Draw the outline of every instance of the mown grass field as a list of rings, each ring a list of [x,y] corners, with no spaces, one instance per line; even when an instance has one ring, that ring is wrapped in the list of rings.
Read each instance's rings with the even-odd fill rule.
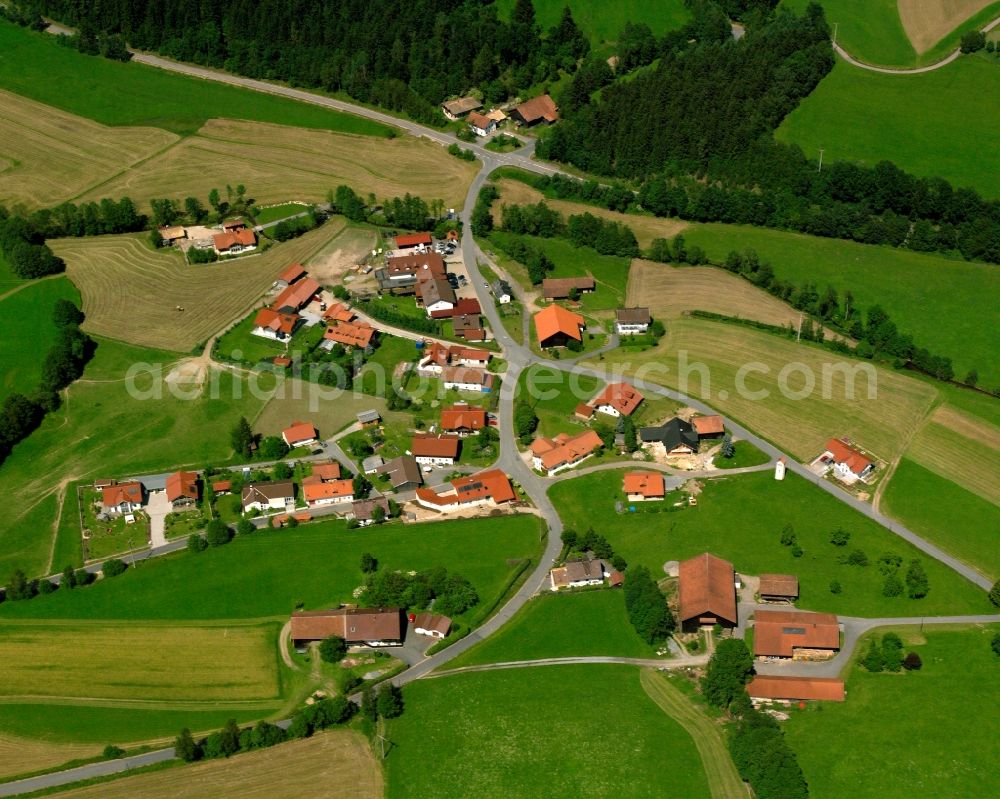
[[[665,561],[685,559],[707,551],[732,561],[737,571],[748,574],[771,573],[797,574],[800,585],[800,608],[860,616],[902,616],[990,612],[991,605],[981,590],[832,496],[790,473],[779,484],[768,471],[705,481],[697,505],[672,512],[617,515],[614,502],[622,499],[622,471],[598,472],[558,483],[549,491],[566,526],[582,531],[592,526],[631,564],[645,565],[655,574],[662,575]],[[918,556],[928,574],[931,590],[922,600],[882,597],[883,578],[874,562],[884,553],[900,554],[905,563]],[[804,554],[797,559],[780,541],[784,525],[791,524]],[[867,567],[840,564],[837,557],[855,548],[863,549],[871,562]],[[834,547],[828,540],[838,526],[852,534],[847,548]],[[829,586],[836,579],[844,588],[841,594],[830,593]]]
[[[243,182],[250,196],[260,203],[280,202],[291,198],[317,202],[339,184],[350,184],[363,198],[373,191],[379,200],[412,193],[427,200],[442,199],[448,207],[460,208],[477,167],[469,162],[449,156],[440,145],[408,135],[391,139],[295,127],[281,124],[225,119],[211,119],[192,135],[158,155],[85,192],[80,199],[127,195],[142,204],[154,197],[207,196],[211,189]]]
[[[148,474],[230,460],[232,453],[228,432],[242,414],[255,420],[272,387],[267,376],[260,378],[261,392],[250,392],[245,382],[227,372],[212,372],[213,380],[200,395],[187,389],[175,395],[163,380],[177,356],[166,352],[135,347],[108,340],[99,340],[97,351],[82,379],[71,386],[61,408],[47,416],[39,429],[17,446],[0,471],[0,489],[12,500],[0,529],[0,575],[4,580],[16,565],[33,574],[48,571],[54,551],[59,554],[58,568],[80,557],[79,526],[58,521],[62,494],[70,481],[109,475]],[[139,365],[134,382],[126,378],[133,364]],[[155,373],[148,373],[141,364],[151,364]]]
[[[941,69],[918,75],[885,75],[854,67],[841,60],[821,83],[784,121],[776,133],[779,139],[800,145],[808,157],[815,158],[823,147],[825,161],[846,160],[872,165],[886,159],[917,175],[944,177],[957,186],[972,186],[991,199],[1000,195],[1000,162],[985,155],[984,143],[1000,139],[1000,105],[983,101],[1000,93],[1000,70],[986,58],[964,57]]]
[[[308,210],[308,205],[296,202],[289,202],[281,204],[268,206],[263,208],[255,215],[255,220],[257,224],[262,225],[290,217]]]
[[[387,724],[387,737],[394,747],[385,761],[388,797],[468,797],[548,796],[557,799],[585,797],[662,797],[665,792],[687,799],[700,799],[710,795],[697,750],[686,731],[648,698],[640,685],[638,668],[609,665],[573,665],[529,668],[457,675],[415,682],[403,689],[407,712]]]
[[[799,459],[812,460],[831,436],[848,436],[887,462],[904,451],[910,434],[921,423],[938,396],[931,384],[813,346],[735,325],[685,317],[667,324],[667,334],[657,346],[643,352],[610,353],[598,366],[617,368],[705,400]],[[814,382],[813,391],[805,393],[809,374]],[[706,375],[691,364],[705,364]],[[781,371],[792,364],[784,382]],[[743,391],[737,376],[743,370]],[[874,370],[874,383],[866,372]]]
[[[982,571],[990,579],[1000,579],[1000,507],[969,491],[960,484],[917,463],[908,456],[899,463],[882,497],[881,508],[915,532]]]
[[[144,704],[230,701],[255,702],[280,699],[281,689],[275,653],[279,623],[229,626],[82,624],[79,620],[69,624],[6,622],[0,625],[0,656],[5,664],[5,677],[0,693],[4,698],[37,698],[137,701]],[[225,671],[220,673],[219,665],[227,664]]]
[[[64,299],[79,303],[79,294],[73,284],[63,276],[27,284],[17,291],[0,300],[0,313],[6,321],[4,334],[0,338],[0,400],[14,392],[30,395],[37,389],[44,360],[56,337],[58,331],[52,321],[52,310],[57,300]]]
[[[85,192],[92,185],[105,180],[177,142],[177,136],[162,129],[151,127],[111,128],[6,91],[0,91],[0,141],[4,142],[0,155],[11,164],[0,172],[0,196],[8,203],[22,203],[29,207],[52,206]]]
[[[991,317],[1000,301],[1000,273],[993,265],[969,262],[928,254],[759,228],[700,223],[683,232],[687,243],[701,246],[715,262],[721,262],[731,250],[755,249],[762,261],[770,262],[777,277],[796,284],[813,281],[821,292],[831,284],[843,300],[848,289],[852,292],[857,310],[865,313],[872,305],[880,304],[901,330],[913,336],[915,344],[951,358],[960,380],[970,368],[978,369],[982,386],[1000,385],[1000,371],[990,325],[981,322]]]
[[[604,3],[599,0],[574,0],[571,8],[574,20],[581,29],[590,39],[593,45],[616,40],[627,22],[644,22],[657,35],[679,28],[690,18],[690,13],[682,0],[624,0],[617,3]],[[561,0],[538,0],[534,3],[536,19],[544,32],[558,23],[565,3]],[[504,19],[509,19],[515,4],[514,0],[498,0],[496,5],[499,16]]]
[[[310,738],[290,742],[265,750],[238,755],[233,758],[205,762],[186,767],[181,771],[170,769],[163,772],[131,776],[105,783],[68,791],[61,794],[68,799],[129,799],[140,796],[150,799],[200,799],[209,795],[221,799],[270,799],[275,796],[295,796],[304,799],[321,799],[330,796],[331,786],[336,786],[337,795],[346,799],[380,799],[383,795],[383,776],[378,762],[367,740],[354,730],[340,729],[321,732]]]
[[[388,136],[392,129],[379,123],[285,98],[175,74],[136,63],[123,63],[85,55],[59,44],[51,34],[33,32],[0,20],[0,86],[38,101],[107,125],[160,127],[183,136],[193,133],[211,118],[242,119],[373,136]]]
[[[498,632],[445,665],[446,669],[478,664],[559,657],[608,656],[646,658],[655,657],[655,648],[645,643],[636,633],[627,616],[623,591],[603,589],[556,594],[546,592],[533,598],[515,617]]]
[[[142,346],[189,352],[262,297],[285,265],[303,261],[344,229],[344,219],[338,218],[301,237],[272,247],[264,253],[212,264],[187,266],[180,254],[172,250],[152,250],[143,234],[53,240],[49,242],[54,251],[67,262],[67,274],[80,290],[87,319],[83,325],[88,332]]]
[[[1000,794],[1000,772],[994,767],[1000,758],[1000,740],[989,732],[991,711],[1000,701],[1000,684],[997,680],[998,658],[990,650],[990,639],[1000,628],[995,625],[947,629],[924,627],[922,634],[914,627],[898,629],[907,649],[918,653],[924,665],[920,671],[871,674],[856,666],[847,672],[847,702],[814,704],[805,711],[795,711],[784,726],[788,742],[796,753],[814,799],[838,799],[846,795],[863,799],[895,799],[932,794],[943,799]],[[859,642],[858,651],[864,652],[865,642]]]
[[[917,60],[917,54],[903,26],[896,0],[821,0],[831,30],[837,22],[836,40],[855,58],[870,64],[897,66],[913,66]],[[781,5],[802,13],[809,4],[808,0],[782,0]]]

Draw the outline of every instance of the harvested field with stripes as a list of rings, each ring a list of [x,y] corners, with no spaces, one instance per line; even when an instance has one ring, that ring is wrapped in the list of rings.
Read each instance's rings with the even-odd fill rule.
[[[50,247],[67,262],[67,274],[80,290],[87,319],[83,326],[89,332],[139,345],[187,353],[241,315],[261,297],[286,265],[305,261],[344,229],[344,219],[337,218],[297,239],[274,246],[265,253],[207,265],[187,265],[179,253],[166,250],[152,251],[145,235],[106,236],[95,238],[51,240]]]
[[[94,757],[100,754],[101,747],[91,744],[64,744],[35,740],[0,734],[0,778],[22,774],[58,766],[71,760]]]
[[[903,28],[917,53],[924,53],[968,19],[995,3],[995,0],[898,0],[898,9]]]

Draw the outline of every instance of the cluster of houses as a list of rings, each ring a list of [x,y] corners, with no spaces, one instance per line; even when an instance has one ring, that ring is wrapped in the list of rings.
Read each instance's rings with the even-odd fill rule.
[[[568,346],[571,341],[582,343],[586,322],[582,315],[559,305],[552,304],[537,312],[533,318],[537,340],[541,348],[563,347]],[[652,319],[648,308],[624,308],[616,310],[615,331],[619,336],[638,335],[648,332]],[[547,279],[543,281],[543,293],[548,300],[568,298],[573,291],[585,292],[593,291],[595,283],[592,277]]]
[[[423,507],[443,513],[458,511],[481,506],[499,507],[516,501],[517,495],[509,478],[501,469],[489,469],[473,475],[460,477],[450,481],[442,491],[429,488],[418,488],[416,492],[416,502]]]
[[[540,124],[550,124],[559,120],[558,107],[548,94],[543,94],[509,109],[509,114],[500,108],[495,108],[486,113],[481,113],[482,103],[474,97],[464,97],[442,103],[441,108],[447,119],[454,121],[464,120],[468,125],[470,130],[479,137],[486,137],[495,132],[501,124],[509,119],[518,127],[530,127]]]
[[[242,218],[224,220],[218,227],[216,232],[201,227],[188,227],[177,225],[159,227],[158,231],[164,246],[170,246],[190,239],[193,247],[197,249],[211,249],[220,257],[232,256],[255,250],[257,246],[257,238],[253,229],[249,227]],[[201,234],[208,230],[208,235]]]
[[[150,491],[139,479],[120,482],[114,479],[97,479],[94,484],[95,489],[101,491],[101,512],[109,517],[129,515],[141,509],[148,501]],[[198,473],[191,471],[179,471],[166,476],[163,489],[172,511],[181,511],[195,506],[201,497],[201,483]]]

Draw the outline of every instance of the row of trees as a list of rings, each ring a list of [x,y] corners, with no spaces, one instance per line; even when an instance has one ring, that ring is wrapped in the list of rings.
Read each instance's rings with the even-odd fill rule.
[[[23,279],[33,279],[65,271],[65,263],[53,253],[44,242],[44,236],[35,230],[31,224],[21,216],[11,215],[4,206],[0,205],[0,250],[14,274]]]
[[[626,607],[629,619],[639,636],[648,643],[653,644],[664,640],[672,634],[676,626],[675,620],[668,607],[666,598],[662,593],[646,567],[640,566],[633,566],[626,572],[624,584],[624,594]]]
[[[89,202],[78,205],[71,202],[62,203],[50,209],[38,209],[27,215],[26,220],[34,232],[44,238],[76,237],[123,233],[143,230],[148,223],[148,217],[140,212],[131,198],[126,196],[117,201],[106,198],[96,202]]]
[[[546,237],[564,237],[577,247],[586,246],[594,249],[601,254],[633,258],[641,254],[633,229],[621,223],[607,220],[589,213],[570,215],[566,221],[559,212],[550,208],[543,200],[533,205],[503,205],[500,228],[505,232]]]
[[[96,581],[98,574],[81,569],[76,569],[71,565],[67,565],[61,574],[59,582],[43,578],[30,578],[20,569],[15,569],[11,574],[4,590],[0,594],[0,601],[20,601],[29,600],[38,596],[51,594],[58,590],[71,590],[89,585]],[[103,562],[101,571],[105,578],[117,577],[125,572],[129,565],[116,557]]]

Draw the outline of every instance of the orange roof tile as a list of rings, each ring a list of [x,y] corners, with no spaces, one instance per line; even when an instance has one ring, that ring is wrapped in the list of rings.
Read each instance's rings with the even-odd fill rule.
[[[737,615],[734,568],[731,563],[708,553],[700,555],[680,563],[679,570],[680,621],[685,621],[707,615],[719,617],[734,624],[738,622]]]
[[[830,439],[826,445],[826,450],[832,454],[835,463],[845,463],[852,473],[859,475],[873,463],[860,452],[856,449],[837,439]]]
[[[289,286],[280,293],[272,303],[271,307],[279,311],[286,307],[298,310],[308,303],[321,288],[319,283],[313,277],[307,277],[302,280]]]
[[[776,610],[757,610],[754,617],[754,652],[755,656],[792,657],[796,648],[819,649],[839,649],[840,635],[838,620],[834,614]]]
[[[312,502],[324,499],[329,499],[353,496],[354,489],[352,480],[348,479],[341,479],[328,482],[311,483],[303,485],[303,497],[308,502]]]
[[[415,435],[412,439],[411,446],[411,452],[414,457],[445,457],[458,458],[460,439],[456,436]]]
[[[622,382],[608,384],[592,401],[591,405],[598,407],[605,405],[609,405],[621,414],[625,416],[631,415],[643,400],[643,395],[630,384]]]
[[[374,328],[365,323],[338,322],[335,326],[328,328],[324,334],[324,339],[331,340],[346,346],[366,347],[370,344],[375,332]]]
[[[165,486],[167,499],[172,502],[182,498],[188,498],[197,500],[199,494],[198,489],[198,477],[197,473],[189,471],[181,471],[172,474],[167,477]]]
[[[485,409],[465,404],[457,404],[449,408],[443,409],[441,413],[441,427],[442,431],[469,430],[479,430],[487,425],[487,415]]]
[[[355,317],[354,313],[341,303],[336,303],[328,307],[324,314],[324,319],[329,321],[344,322],[351,322]]]
[[[582,329],[585,324],[584,316],[570,311],[557,305],[551,305],[535,314],[534,322],[539,342],[543,343],[551,337],[560,333],[582,342]]]
[[[797,700],[845,701],[844,680],[832,678],[813,678],[785,676],[756,675],[747,687],[748,694],[753,698]]]
[[[718,415],[709,415],[707,416],[697,416],[691,419],[691,423],[696,431],[700,436],[720,434],[724,432],[724,424],[722,416]]]
[[[302,265],[298,263],[290,264],[279,276],[277,280],[290,284],[307,274],[306,271]]]
[[[113,507],[127,501],[136,504],[141,503],[143,491],[143,487],[141,483],[137,481],[132,481],[106,487],[102,489],[102,501],[104,506],[109,507]]]
[[[600,448],[604,444],[599,436],[594,430],[588,430],[573,437],[560,442],[557,446],[541,455],[541,464],[545,470],[550,470],[576,461]]]
[[[312,423],[304,422],[293,422],[293,424],[282,431],[282,437],[289,446],[295,446],[297,442],[301,442],[313,440],[318,437],[318,431]]]
[[[249,229],[245,228],[237,231],[217,234],[213,235],[213,244],[216,250],[221,252],[232,248],[238,246],[248,247],[256,244],[256,238],[254,232]]]
[[[627,494],[639,494],[646,498],[665,496],[665,485],[663,476],[660,472],[648,471],[635,471],[624,474],[623,491]]]
[[[262,308],[257,314],[254,319],[253,326],[271,330],[277,333],[281,333],[285,335],[291,335],[300,318],[297,313],[281,313],[271,308]]]
[[[431,233],[427,232],[420,233],[397,235],[395,241],[398,248],[423,245],[428,245],[432,243]]]

